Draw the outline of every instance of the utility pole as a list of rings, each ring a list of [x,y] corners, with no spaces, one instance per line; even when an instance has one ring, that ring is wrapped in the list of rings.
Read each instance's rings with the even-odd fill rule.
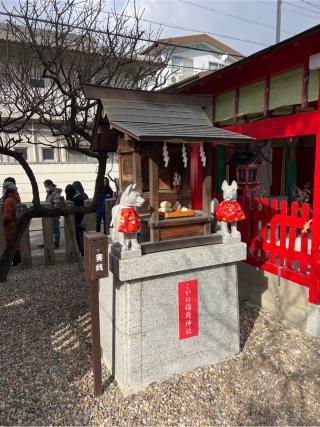
[[[281,6],[282,0],[277,0],[277,15],[276,32],[276,43],[278,43],[280,42],[281,32]]]

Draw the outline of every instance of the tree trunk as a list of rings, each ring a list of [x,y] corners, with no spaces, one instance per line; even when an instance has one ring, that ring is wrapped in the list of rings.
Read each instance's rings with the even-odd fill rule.
[[[16,229],[11,238],[7,243],[2,255],[0,259],[0,282],[5,282],[8,274],[10,270],[13,258],[17,247],[30,219],[29,213],[24,213],[18,221]]]
[[[72,215],[76,213],[89,213],[95,211],[92,205],[88,207],[75,207],[47,208],[42,206],[29,208],[18,220],[16,229],[11,238],[7,243],[5,248],[0,259],[0,283],[6,281],[8,274],[10,270],[13,258],[17,247],[26,228],[29,221],[33,218],[50,217],[63,216],[67,216]]]
[[[40,205],[38,186],[32,171],[29,165],[22,157],[20,153],[16,153],[9,149],[10,153],[5,153],[17,159],[26,172],[31,182],[33,193],[34,206],[28,209],[18,220],[16,229],[11,238],[7,243],[0,259],[0,283],[6,281],[16,249],[25,230],[29,221],[33,218],[40,217],[47,217],[66,216],[77,213],[89,213],[95,211],[99,196],[103,187],[103,179],[105,175],[106,167],[106,162],[107,156],[105,156],[98,158],[99,166],[96,180],[94,197],[92,205],[84,208],[80,207],[66,208],[68,207],[54,208],[45,208]],[[4,149],[0,148],[0,152]],[[18,159],[15,155],[18,154]],[[21,157],[23,161],[21,162]]]
[[[29,211],[26,211],[18,220],[17,227],[10,240],[6,244],[5,248],[1,256],[0,261],[0,282],[6,281],[8,273],[9,273],[14,255],[17,247],[31,218]],[[27,161],[23,158],[22,154],[18,152],[5,147],[0,147],[0,153],[7,155],[14,158],[22,167],[26,173],[29,179],[32,188],[33,198],[32,204],[36,208],[40,208],[40,201],[39,190],[38,185],[32,170]]]
[[[39,190],[38,185],[32,170],[27,161],[23,158],[22,154],[17,151],[12,150],[5,147],[0,147],[0,153],[6,155],[15,159],[21,165],[29,179],[32,189],[33,196],[33,200],[32,202],[34,206],[40,206],[40,201]]]
[[[95,190],[92,203],[94,208],[97,206],[100,194],[103,188],[103,181],[105,176],[106,168],[107,155],[105,155],[98,158],[98,164],[99,162],[97,177],[96,176]]]

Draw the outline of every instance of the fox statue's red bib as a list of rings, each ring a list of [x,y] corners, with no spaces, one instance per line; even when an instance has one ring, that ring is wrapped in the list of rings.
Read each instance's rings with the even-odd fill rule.
[[[237,201],[227,201],[223,200],[218,206],[215,212],[215,217],[218,221],[233,222],[237,222],[241,221],[245,219],[245,215],[240,205]]]
[[[141,223],[139,218],[134,208],[133,207],[129,207],[127,208],[122,208],[120,213],[118,229],[118,232],[129,233],[135,233],[139,232],[141,227]]]
[[[237,222],[241,221],[245,219],[245,215],[240,205],[237,201],[237,184],[234,180],[229,186],[226,180],[222,183],[223,197],[224,200],[220,203],[215,199],[212,202],[213,211],[212,213],[217,221],[218,227],[221,234],[225,237],[231,237],[239,239],[241,238],[240,232],[237,229]],[[230,232],[229,229],[229,225],[230,223]]]
[[[112,231],[112,238],[113,244],[120,246],[122,252],[132,250],[136,251],[136,253],[141,253],[141,249],[138,240],[138,233],[141,227],[141,222],[135,208],[141,207],[144,202],[144,200],[136,189],[136,184],[131,184],[126,188],[121,197],[119,204],[115,205],[112,211],[112,219],[111,223]]]

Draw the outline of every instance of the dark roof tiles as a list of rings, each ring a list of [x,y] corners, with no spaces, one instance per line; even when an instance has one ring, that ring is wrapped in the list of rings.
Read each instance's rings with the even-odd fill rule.
[[[237,142],[250,142],[252,139],[246,136],[228,131],[220,128],[213,127],[209,118],[202,107],[198,105],[168,104],[136,101],[128,101],[116,99],[102,99],[103,113],[110,123],[110,127],[118,130],[129,135],[133,138],[140,141],[160,141],[169,140],[200,141],[214,141]]]

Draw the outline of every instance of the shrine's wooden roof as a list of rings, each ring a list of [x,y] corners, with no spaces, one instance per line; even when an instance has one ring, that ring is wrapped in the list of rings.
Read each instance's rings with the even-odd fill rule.
[[[99,99],[102,105],[102,115],[110,125],[110,129],[115,129],[129,136],[138,141],[179,141],[194,142],[207,141],[236,142],[252,142],[252,138],[213,126],[208,116],[211,112],[211,104],[212,100],[210,96],[196,96],[140,91],[105,88],[101,88],[94,86],[84,85],[85,96],[90,99]]]

